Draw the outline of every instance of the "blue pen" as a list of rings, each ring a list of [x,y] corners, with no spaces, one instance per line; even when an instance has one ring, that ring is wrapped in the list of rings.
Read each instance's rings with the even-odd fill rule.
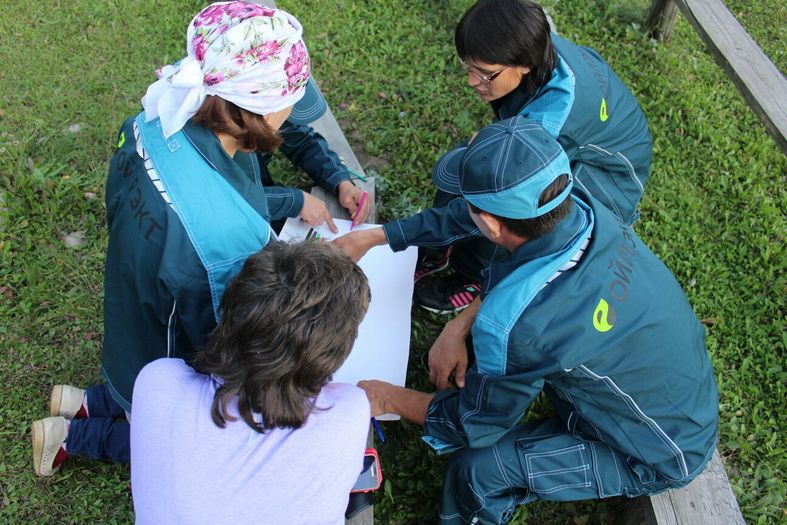
[[[384,443],[385,439],[382,428],[378,421],[373,417],[372,416],[371,421],[371,422],[381,442]]]

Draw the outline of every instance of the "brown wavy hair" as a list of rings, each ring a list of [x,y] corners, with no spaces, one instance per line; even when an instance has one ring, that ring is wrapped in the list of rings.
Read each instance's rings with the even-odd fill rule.
[[[246,152],[271,152],[281,145],[282,140],[278,133],[270,127],[264,117],[239,107],[233,103],[214,95],[208,95],[198,110],[192,118],[193,122],[208,128],[215,132],[223,132],[238,140],[240,150]]]
[[[259,433],[274,428],[300,428],[314,408],[315,398],[349,354],[370,300],[370,292],[366,276],[344,253],[329,243],[318,241],[291,244],[275,241],[247,260],[239,274],[230,282],[221,300],[222,318],[207,340],[204,350],[197,355],[193,366],[200,372],[212,375],[224,381],[215,394],[212,407],[212,418],[220,428],[237,419],[228,413],[228,404],[236,398],[240,418]],[[261,421],[255,420],[255,414],[261,415]]]

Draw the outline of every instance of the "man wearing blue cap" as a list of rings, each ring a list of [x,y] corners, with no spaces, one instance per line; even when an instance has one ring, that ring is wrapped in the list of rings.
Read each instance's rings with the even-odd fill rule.
[[[537,499],[562,501],[648,494],[685,485],[703,470],[716,446],[718,398],[713,372],[704,344],[704,332],[674,277],[627,226],[587,193],[572,189],[573,179],[565,152],[540,126],[519,116],[485,127],[470,144],[447,159],[443,178],[467,199],[471,217],[483,234],[509,255],[487,268],[481,297],[449,324],[430,354],[430,377],[442,390],[432,395],[374,381],[360,382],[372,404],[372,414],[395,413],[425,426],[425,441],[439,452],[458,450],[446,466],[440,510],[440,523],[507,523],[517,506]],[[550,418],[521,422],[532,402],[543,390],[556,414]],[[471,335],[475,361],[469,369],[464,340]],[[451,374],[459,389],[446,389]]]

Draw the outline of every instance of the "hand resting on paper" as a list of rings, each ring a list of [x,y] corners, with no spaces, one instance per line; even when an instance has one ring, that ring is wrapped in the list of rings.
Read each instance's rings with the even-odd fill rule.
[[[468,351],[466,345],[466,341],[481,304],[480,298],[476,298],[467,308],[454,319],[447,323],[430,350],[428,359],[429,369],[429,380],[440,389],[448,388],[451,383],[451,377],[458,388],[464,387],[465,376],[468,364]]]
[[[370,403],[372,416],[376,417],[385,414],[396,414],[410,421],[423,425],[424,423],[428,406],[435,394],[421,392],[394,385],[386,382],[375,380],[359,381],[356,385],[365,392]]]
[[[372,417],[376,417],[381,415],[387,413],[383,406],[384,404],[385,393],[391,384],[386,382],[375,380],[359,381],[357,386],[365,392],[370,404]]]
[[[384,232],[382,228],[372,228],[374,229],[352,231],[332,241],[349,256],[354,262],[358,262],[372,247],[386,244],[387,240]]]
[[[338,229],[334,223],[330,213],[327,207],[323,201],[313,196],[308,193],[304,192],[304,203],[299,216],[305,222],[311,226],[316,227],[326,222],[333,233],[338,233]]]
[[[341,206],[345,208],[350,216],[353,217],[357,209],[363,190],[355,186],[349,181],[343,181],[338,188],[338,200]],[[364,204],[354,219],[355,224],[361,224],[366,222],[371,210],[371,201],[367,198]]]

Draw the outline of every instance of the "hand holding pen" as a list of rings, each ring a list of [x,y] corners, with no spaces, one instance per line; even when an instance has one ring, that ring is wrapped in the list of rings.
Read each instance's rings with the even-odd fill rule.
[[[351,218],[352,219],[351,230],[356,226],[361,223],[363,219],[361,217],[363,209],[367,202],[368,198],[368,192],[362,191],[361,195],[358,201],[357,207]]]

